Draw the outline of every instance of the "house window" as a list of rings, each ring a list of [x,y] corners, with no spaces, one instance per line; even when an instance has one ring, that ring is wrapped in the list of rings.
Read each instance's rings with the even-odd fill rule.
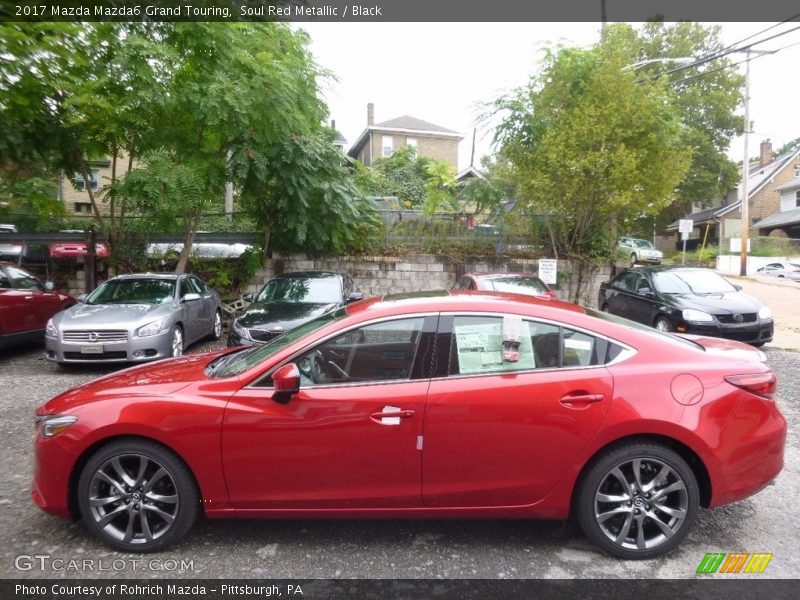
[[[796,207],[800,207],[800,191],[797,191],[796,194],[795,203]]]
[[[382,138],[382,157],[388,157],[392,155],[393,149],[393,137],[384,135]]]
[[[99,171],[95,169],[90,171],[90,185],[92,190],[96,190],[98,186]],[[75,186],[79,191],[83,191],[86,189],[84,180],[83,175],[79,173],[75,173]]]
[[[800,178],[800,165],[795,165],[794,168],[794,177],[796,178]]]
[[[74,205],[74,212],[77,214],[91,214],[91,203],[76,202]]]
[[[413,148],[412,152],[412,156],[416,156],[417,154],[418,143],[417,142],[417,138],[407,138],[406,142],[407,146]]]

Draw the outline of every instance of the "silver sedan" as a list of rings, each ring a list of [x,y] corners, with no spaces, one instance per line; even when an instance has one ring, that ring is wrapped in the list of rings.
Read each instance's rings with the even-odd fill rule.
[[[141,362],[181,355],[186,347],[203,338],[219,339],[221,335],[222,319],[220,296],[194,275],[148,273],[118,276],[107,281],[90,294],[79,297],[80,303],[55,315],[47,324],[45,335],[47,359],[58,363]]]
[[[766,265],[756,271],[760,275],[774,276],[780,278],[786,278],[791,280],[800,282],[800,261],[796,261],[792,262],[788,261],[776,261]]]

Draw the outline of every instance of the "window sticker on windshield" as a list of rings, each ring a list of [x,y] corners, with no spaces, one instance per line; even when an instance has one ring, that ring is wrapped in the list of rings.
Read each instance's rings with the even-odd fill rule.
[[[504,362],[502,358],[503,340],[502,321],[498,319],[490,323],[463,325],[455,324],[455,332],[460,374],[483,373],[506,370],[519,370],[535,368],[532,344],[527,322],[523,324],[523,332],[519,350],[519,360],[515,362]]]

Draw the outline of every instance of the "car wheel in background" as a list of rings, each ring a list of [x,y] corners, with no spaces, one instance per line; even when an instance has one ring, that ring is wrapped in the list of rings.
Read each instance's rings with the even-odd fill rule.
[[[222,334],[222,318],[221,311],[217,310],[214,317],[211,335],[211,339],[215,340],[215,341],[220,339]]]
[[[636,265],[637,261],[637,255],[634,253],[633,252],[630,256],[630,266],[633,267]]]
[[[91,533],[109,545],[126,552],[150,552],[159,550],[176,542],[186,534],[196,519],[199,509],[199,495],[191,473],[181,459],[167,449],[148,441],[129,439],[111,443],[101,448],[88,460],[81,473],[77,489],[78,503],[83,521]]]
[[[658,317],[655,322],[655,328],[660,331],[665,332],[671,332],[675,330],[669,320],[664,317]]]
[[[576,511],[578,520],[587,537],[613,556],[629,559],[647,559],[662,555],[674,549],[688,533],[694,522],[699,504],[699,488],[694,474],[689,466],[677,453],[660,444],[645,442],[633,442],[611,449],[600,456],[582,477],[576,498]]]
[[[183,333],[182,329],[180,325],[176,325],[173,330],[172,334],[171,343],[171,357],[178,357],[183,354],[184,346],[184,342]]]

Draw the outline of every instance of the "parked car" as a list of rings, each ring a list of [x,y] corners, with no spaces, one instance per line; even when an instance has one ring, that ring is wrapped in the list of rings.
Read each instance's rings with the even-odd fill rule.
[[[13,242],[3,241],[3,234],[17,233],[17,227],[11,224],[0,224],[0,258],[16,260],[19,265],[23,257],[27,256],[27,246],[25,243],[16,241]]]
[[[618,248],[629,254],[631,267],[638,263],[643,263],[660,264],[663,259],[663,253],[655,248],[650,241],[642,239],[626,237],[621,237],[618,243]]]
[[[70,296],[54,290],[51,282],[42,283],[36,276],[16,265],[6,262],[0,262],[0,349],[21,343],[36,341],[41,342],[44,337],[45,328],[48,321],[53,315],[77,301]]]
[[[361,300],[363,296],[350,275],[345,273],[305,271],[286,273],[279,275],[268,281],[256,295],[246,293],[243,297],[247,301],[252,302],[243,315],[233,321],[229,330],[227,346],[251,345],[265,343],[278,336],[323,314],[330,312],[355,300]]]
[[[795,281],[800,281],[800,262],[780,261],[774,261],[757,270],[758,274],[769,276],[774,276],[780,278],[786,278]]]
[[[108,280],[87,296],[80,296],[80,303],[56,315],[46,324],[46,358],[59,364],[97,362],[140,362],[181,355],[190,344],[207,337],[217,339],[221,338],[222,320],[220,296],[194,275],[149,273],[118,276]]]
[[[625,270],[610,281],[601,284],[597,304],[603,310],[664,331],[721,337],[760,346],[773,340],[773,318],[770,309],[758,300],[742,292],[740,287],[732,284],[710,269],[681,267],[677,268],[638,268]]]
[[[457,292],[430,292],[369,299],[324,314],[262,345],[188,356],[127,370],[64,392],[37,409],[33,501],[44,510],[64,517],[79,513],[89,531],[111,546],[125,552],[162,550],[184,537],[201,511],[206,517],[401,518],[566,518],[574,513],[587,536],[605,551],[622,558],[652,558],[674,549],[691,530],[699,506],[715,508],[753,495],[775,479],[783,467],[786,422],[773,398],[777,381],[761,351],[737,342],[704,337],[688,340],[576,305],[531,297]]]
[[[531,273],[471,273],[460,277],[452,289],[504,292],[552,298],[557,299],[556,294],[539,278]]]
[[[49,244],[48,249],[51,258],[69,258],[82,257],[88,255],[88,248],[86,242],[55,242]],[[109,255],[108,247],[103,243],[99,242],[95,244],[95,256],[99,258],[107,258]]]

